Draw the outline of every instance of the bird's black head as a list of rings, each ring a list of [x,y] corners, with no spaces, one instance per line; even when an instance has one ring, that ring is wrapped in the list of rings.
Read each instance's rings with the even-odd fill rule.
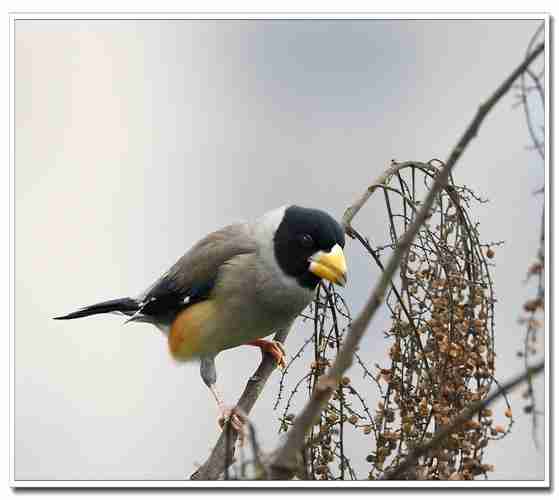
[[[293,205],[286,209],[282,220],[276,231],[274,238],[274,251],[277,262],[285,274],[294,278],[304,287],[314,289],[322,278],[343,286],[346,280],[346,264],[342,249],[345,245],[344,231],[338,222],[326,213],[320,210],[304,208]]]

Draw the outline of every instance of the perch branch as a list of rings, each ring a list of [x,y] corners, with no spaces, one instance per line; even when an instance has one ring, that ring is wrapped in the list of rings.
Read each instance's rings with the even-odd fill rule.
[[[219,479],[226,469],[232,464],[236,442],[239,434],[233,429],[226,425],[206,462],[193,473],[190,478],[192,480],[214,480]],[[248,415],[259,397],[268,379],[273,372],[276,366],[275,361],[269,356],[265,355],[260,364],[254,373],[249,379],[242,394],[235,406],[243,413]],[[275,335],[274,340],[284,343],[291,327],[290,326],[284,330],[281,330]]]
[[[513,83],[545,48],[543,42],[535,48],[522,63],[480,107],[474,118],[452,151],[445,165],[436,176],[434,183],[414,221],[399,241],[385,270],[362,312],[352,324],[345,342],[333,365],[326,375],[322,377],[312,397],[295,421],[285,444],[274,453],[274,459],[270,467],[272,479],[286,479],[292,477],[297,467],[297,452],[303,445],[306,434],[335,389],[341,376],[351,364],[354,352],[366,330],[369,323],[381,304],[386,291],[405,251],[407,251],[419,229],[423,223],[438,193],[446,186],[450,172],[478,131],[481,124],[494,105],[507,93]],[[227,428],[220,436],[209,458],[190,478],[198,480],[217,480],[232,461],[234,446],[238,436],[232,429],[227,433]],[[237,405],[246,415],[250,412],[275,366],[272,359],[265,357],[248,383]],[[383,184],[400,169],[405,167],[403,163],[395,163],[351,206],[344,213],[342,224],[347,234],[352,237],[351,223],[353,219],[375,191],[376,185]],[[431,164],[416,164],[417,167],[438,171]],[[278,332],[275,339],[283,341],[287,335],[287,331]]]

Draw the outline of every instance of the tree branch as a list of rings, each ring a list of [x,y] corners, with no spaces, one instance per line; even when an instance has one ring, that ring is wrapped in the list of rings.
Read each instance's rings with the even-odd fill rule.
[[[345,341],[334,363],[325,376],[321,378],[314,393],[300,415],[296,418],[285,443],[280,449],[274,462],[271,466],[272,478],[277,479],[288,479],[296,468],[296,455],[303,445],[306,434],[315,420],[329,400],[337,386],[342,375],[351,365],[355,349],[359,344],[372,318],[382,303],[387,289],[390,285],[393,276],[399,266],[402,255],[407,251],[420,228],[426,219],[437,195],[446,185],[450,171],[449,165],[445,165],[436,177],[433,185],[416,217],[397,245],[377,285],[370,296],[366,305],[359,315],[352,323]]]
[[[193,473],[190,478],[192,480],[217,480],[232,463],[238,434],[235,430],[228,425],[226,425],[206,462]],[[260,364],[254,373],[249,379],[241,396],[236,405],[244,414],[248,415],[259,397],[268,379],[276,367],[276,363],[271,356],[265,355]],[[291,325],[285,329],[278,331],[274,338],[275,341],[284,342],[290,330]]]
[[[508,91],[516,79],[527,70],[529,66],[544,49],[544,43],[537,46],[518,67],[479,108],[472,121],[452,151],[446,163],[436,176],[433,185],[416,217],[398,243],[379,282],[373,291],[364,309],[352,324],[345,342],[330,370],[320,380],[314,393],[302,412],[296,419],[288,435],[285,444],[273,453],[274,459],[270,467],[272,479],[286,479],[291,478],[297,468],[297,454],[303,445],[307,433],[335,390],[342,375],[351,365],[354,352],[362,338],[372,318],[382,303],[384,296],[399,265],[403,254],[407,251],[428,214],[439,192],[446,187],[450,172],[478,131],[481,124],[487,115],[495,105]],[[203,480],[211,480],[219,478],[232,461],[237,434],[233,429],[223,431],[208,460],[192,475],[190,479]],[[250,412],[275,366],[274,361],[266,356],[249,381],[237,405],[246,415]],[[352,237],[351,221],[365,204],[379,184],[383,184],[393,175],[406,164],[393,162],[390,168],[352,205],[344,213],[342,224],[347,234]],[[416,167],[438,171],[431,163],[425,164],[415,163]],[[276,334],[276,340],[283,341],[287,335],[288,330]]]
[[[538,45],[485,102],[480,105],[478,111],[462,136],[452,151],[446,163],[451,170],[473,138],[475,138],[484,119],[494,106],[510,89],[517,78],[527,71],[530,65],[544,50],[544,43]],[[351,227],[351,222],[360,210],[366,203],[377,188],[381,185],[386,184],[388,180],[400,170],[408,166],[413,163],[419,168],[432,171],[433,167],[428,163],[411,162],[397,163],[394,162],[391,167],[384,172],[379,178],[375,180],[359,198],[349,207],[345,211],[341,222],[344,229],[350,237],[354,237]]]
[[[474,118],[451,153],[446,163],[437,176],[420,210],[411,224],[398,243],[377,285],[370,296],[366,305],[349,329],[348,335],[333,365],[318,383],[314,393],[299,416],[295,420],[284,445],[279,449],[275,459],[271,466],[272,479],[287,479],[292,477],[297,465],[297,454],[304,444],[306,435],[334,392],[342,375],[351,365],[354,352],[361,340],[372,318],[382,303],[385,293],[400,263],[401,258],[408,249],[425,220],[438,194],[447,184],[448,178],[452,169],[478,131],[481,124],[489,112],[517,79],[543,50],[544,45],[540,44],[479,108]],[[382,184],[402,166],[394,161],[390,168],[345,212],[342,224],[351,237],[351,221],[371,196],[376,184]]]
[[[472,139],[476,137],[480,126],[487,115],[498,101],[509,91],[515,80],[527,70],[530,65],[544,49],[544,43],[540,43],[526,58],[517,68],[497,89],[490,97],[487,101],[481,104],[474,118],[451,153],[447,161],[447,166],[449,163],[452,167],[457,162]]]

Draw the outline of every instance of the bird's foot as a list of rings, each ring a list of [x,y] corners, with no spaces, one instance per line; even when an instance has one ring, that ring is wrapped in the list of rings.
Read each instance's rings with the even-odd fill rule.
[[[224,405],[220,405],[219,409],[220,413],[218,420],[218,424],[223,431],[227,423],[230,423],[233,429],[238,433],[241,443],[243,445],[246,433],[245,428],[245,419],[243,415],[234,407],[229,407]]]
[[[248,344],[249,345],[260,347],[263,352],[271,355],[274,359],[278,367],[285,369],[287,365],[286,354],[285,349],[282,343],[274,340],[270,341],[262,339],[258,339]]]

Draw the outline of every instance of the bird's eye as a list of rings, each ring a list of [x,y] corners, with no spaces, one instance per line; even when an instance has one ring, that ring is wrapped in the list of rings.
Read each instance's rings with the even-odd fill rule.
[[[299,238],[300,243],[302,247],[307,248],[312,248],[314,245],[314,241],[312,237],[308,234],[302,234]]]

